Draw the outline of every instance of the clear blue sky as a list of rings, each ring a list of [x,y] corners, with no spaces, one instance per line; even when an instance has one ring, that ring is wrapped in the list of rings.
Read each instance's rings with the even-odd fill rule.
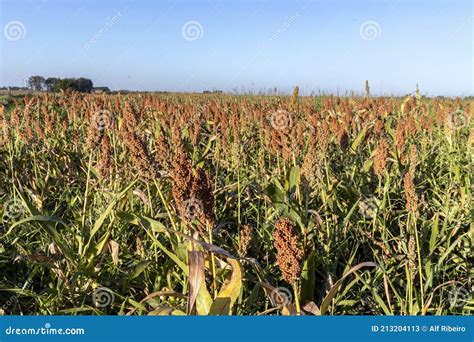
[[[365,79],[369,80],[373,92],[398,95],[413,92],[418,82],[422,93],[430,95],[473,95],[473,17],[473,2],[469,0],[377,0],[342,1],[274,0],[261,1],[235,0],[170,0],[163,1],[141,0],[133,1],[83,0],[0,0],[1,46],[0,86],[25,84],[25,80],[32,75],[91,78],[96,86],[108,86],[112,89],[188,91],[220,89],[229,91],[233,89],[257,91],[274,87],[287,92],[297,84],[303,92],[322,91],[342,94],[351,90],[362,92]]]

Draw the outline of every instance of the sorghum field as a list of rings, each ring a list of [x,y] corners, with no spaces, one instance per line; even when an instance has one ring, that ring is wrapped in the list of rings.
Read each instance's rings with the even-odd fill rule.
[[[472,314],[474,303],[472,296],[472,215],[474,131],[471,118],[474,102],[464,99],[429,99],[416,94],[405,98],[313,96],[299,96],[296,87],[293,96],[241,96],[221,94],[129,94],[125,95],[41,94],[11,98],[0,108],[0,217],[0,314],[175,315],[339,315],[343,314],[406,315]]]

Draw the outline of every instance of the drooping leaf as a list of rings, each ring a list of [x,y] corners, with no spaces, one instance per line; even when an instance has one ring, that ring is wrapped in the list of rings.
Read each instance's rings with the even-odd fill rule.
[[[142,224],[147,228],[151,228],[154,232],[161,233],[166,231],[166,227],[160,222],[154,219],[148,217],[125,212],[121,211],[123,212],[117,212],[117,215],[121,220],[130,224],[137,225]]]
[[[321,315],[321,313],[319,307],[312,301],[310,302],[309,302],[303,306],[303,310],[307,312],[317,316]]]
[[[205,272],[204,252],[200,251],[189,251],[189,266],[188,289],[187,313],[192,314],[194,306],[197,296],[202,284],[205,277],[204,270]]]
[[[240,293],[242,285],[242,280],[241,267],[239,261],[228,257],[228,263],[231,264],[233,269],[231,277],[229,281],[223,285],[217,296],[212,304],[209,314],[212,315],[230,315],[232,311],[232,308]]]
[[[212,303],[212,299],[210,294],[206,287],[206,286],[205,282],[202,282],[196,298],[196,310],[199,316],[200,315],[208,315],[210,311]]]

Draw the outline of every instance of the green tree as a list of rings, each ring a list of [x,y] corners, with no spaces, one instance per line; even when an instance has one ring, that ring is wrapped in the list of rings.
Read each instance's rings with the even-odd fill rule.
[[[89,93],[92,91],[93,87],[93,83],[90,79],[84,78],[81,77],[76,80],[76,86],[78,91],[82,92]]]
[[[45,81],[44,77],[37,75],[35,76],[31,76],[28,80],[28,84],[29,88],[35,91],[40,91],[44,89],[45,85]]]
[[[59,81],[59,78],[54,77],[50,77],[46,79],[45,82],[46,89],[49,91],[57,91],[57,85]]]
[[[77,84],[76,79],[72,78],[66,78],[62,79],[59,79],[58,83],[57,84],[57,90],[67,91],[68,90],[78,90],[77,88]]]

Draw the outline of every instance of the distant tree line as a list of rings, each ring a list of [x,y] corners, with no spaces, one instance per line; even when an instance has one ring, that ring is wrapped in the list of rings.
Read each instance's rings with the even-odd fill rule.
[[[28,80],[28,86],[31,90],[38,91],[42,91],[44,90],[54,92],[73,90],[86,93],[90,93],[93,89],[93,82],[89,79],[81,77],[82,78],[64,78],[50,77],[45,79],[43,76],[37,76],[31,76]]]

